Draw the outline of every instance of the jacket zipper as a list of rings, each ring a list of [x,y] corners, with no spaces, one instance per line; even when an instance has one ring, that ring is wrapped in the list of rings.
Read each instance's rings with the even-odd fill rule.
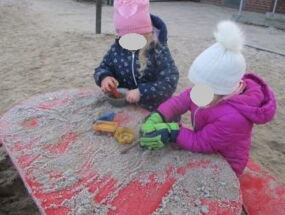
[[[135,55],[135,51],[132,51],[132,75],[136,86],[138,86],[137,81],[135,77],[134,68]]]
[[[196,115],[200,108],[199,106],[195,111],[193,115],[193,129],[196,130]]]

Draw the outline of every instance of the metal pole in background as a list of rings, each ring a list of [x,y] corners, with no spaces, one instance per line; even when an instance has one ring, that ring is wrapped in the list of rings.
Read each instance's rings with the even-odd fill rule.
[[[237,16],[239,19],[241,16],[243,5],[244,0],[241,0],[240,3],[239,10]]]
[[[101,29],[102,13],[102,0],[96,0],[96,34],[101,34]]]
[[[278,0],[275,0],[273,9],[272,14],[273,16],[275,14],[278,2]]]

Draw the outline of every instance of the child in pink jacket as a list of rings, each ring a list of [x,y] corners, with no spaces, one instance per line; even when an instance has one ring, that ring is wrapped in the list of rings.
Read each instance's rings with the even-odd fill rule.
[[[170,142],[175,142],[179,147],[193,152],[206,153],[219,153],[226,159],[238,176],[242,173],[248,161],[253,125],[266,123],[272,120],[276,110],[276,103],[274,94],[268,85],[261,78],[254,74],[249,73],[245,74],[246,67],[245,60],[241,52],[243,44],[243,39],[241,31],[236,24],[230,21],[224,21],[219,24],[215,35],[217,42],[203,52],[196,58],[191,67],[188,76],[191,82],[195,84],[205,84],[213,90],[215,96],[212,102],[208,105],[204,107],[198,107],[192,100],[190,96],[191,88],[187,89],[179,95],[171,98],[161,104],[157,110],[148,116],[141,129],[142,135],[140,141],[140,145],[145,148],[152,149],[160,148]],[[176,118],[187,112],[190,111],[192,120],[193,130],[172,122]]]

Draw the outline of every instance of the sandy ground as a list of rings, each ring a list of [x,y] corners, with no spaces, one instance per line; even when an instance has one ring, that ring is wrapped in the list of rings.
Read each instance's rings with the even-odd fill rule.
[[[2,114],[18,102],[31,96],[64,88],[73,88],[78,87],[95,88],[94,82],[92,78],[92,70],[99,62],[113,40],[112,8],[106,5],[103,9],[103,35],[94,35],[94,14],[95,8],[93,4],[76,2],[71,0],[52,0],[48,1],[40,0],[1,0],[0,5],[0,81],[0,114]],[[186,74],[191,63],[201,51],[213,43],[212,31],[215,25],[219,20],[231,18],[237,10],[190,2],[172,2],[168,3],[151,3],[152,12],[165,20],[169,28],[169,45],[181,74],[177,93],[189,85]],[[255,127],[251,155],[253,160],[260,164],[285,183],[285,138],[282,134],[285,128],[285,108],[285,96],[284,92],[285,80],[285,58],[275,55],[246,48],[245,53],[248,65],[248,70],[253,71],[263,76],[276,92],[279,108],[275,120],[269,124]],[[25,215],[38,214],[36,207],[26,192],[16,171],[13,167],[2,147],[0,147],[0,215],[20,214]],[[248,39],[247,44],[255,45],[285,53],[285,32],[270,28],[264,28],[246,25],[242,25]]]

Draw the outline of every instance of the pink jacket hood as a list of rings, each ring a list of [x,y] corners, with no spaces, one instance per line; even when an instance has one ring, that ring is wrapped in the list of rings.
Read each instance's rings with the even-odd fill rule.
[[[276,108],[276,102],[275,97],[273,92],[267,84],[259,77],[253,74],[249,73],[244,76],[243,80],[245,81],[246,85],[246,89],[244,94],[234,96],[227,100],[227,103],[234,107],[237,110],[245,117],[249,120],[256,124],[264,124],[272,120],[274,116]]]

